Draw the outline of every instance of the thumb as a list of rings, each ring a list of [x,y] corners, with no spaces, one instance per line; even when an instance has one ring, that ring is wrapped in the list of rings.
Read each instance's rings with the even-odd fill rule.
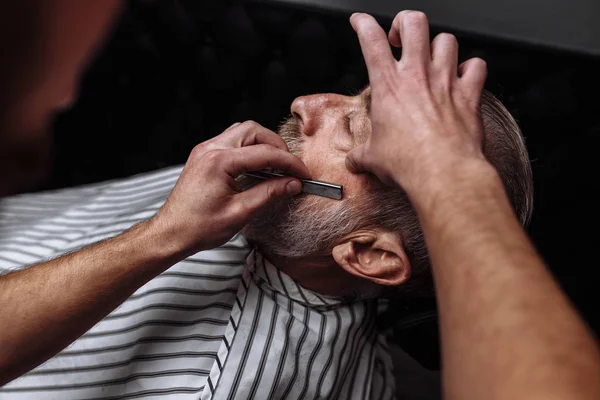
[[[298,179],[286,177],[282,178],[270,179],[260,183],[247,190],[236,195],[236,201],[245,206],[241,207],[247,215],[240,216],[244,219],[250,218],[254,213],[275,199],[295,196],[302,192],[302,184]]]
[[[360,173],[366,171],[364,145],[360,145],[348,153],[345,160],[346,168],[353,173]]]

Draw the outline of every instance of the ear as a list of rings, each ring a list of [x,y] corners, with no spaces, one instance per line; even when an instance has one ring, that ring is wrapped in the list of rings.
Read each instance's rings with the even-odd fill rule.
[[[346,239],[332,249],[332,255],[336,262],[345,270],[351,274],[371,281],[379,285],[396,286],[405,282],[410,276],[410,264],[404,249],[400,235],[383,228],[376,228],[371,230],[357,233]]]

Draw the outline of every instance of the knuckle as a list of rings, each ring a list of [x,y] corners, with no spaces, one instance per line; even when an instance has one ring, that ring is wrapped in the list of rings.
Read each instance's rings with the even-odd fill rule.
[[[277,134],[273,134],[273,139],[279,146],[282,149],[286,151],[289,151],[289,148],[286,142],[282,137]]]
[[[276,153],[277,152],[277,148],[269,144],[262,143],[255,145],[255,146],[258,152],[263,153],[266,155],[271,155],[275,152]]]
[[[252,120],[247,120],[241,124],[241,127],[246,130],[252,130],[257,128],[260,126],[256,121]]]
[[[190,159],[195,159],[200,157],[205,153],[207,152],[207,146],[204,142],[195,146],[190,153]]]
[[[243,202],[237,201],[230,205],[229,212],[229,214],[234,216],[236,218],[240,218],[244,219],[246,215],[250,214],[250,211],[248,205]]]
[[[222,158],[223,154],[223,150],[213,149],[214,150],[210,150],[204,154],[204,157],[208,163],[214,164],[219,163]]]
[[[467,90],[458,90],[452,94],[452,99],[453,103],[460,109],[465,110],[469,112],[473,112],[478,110],[479,106],[479,102],[478,98],[474,98],[471,92]]]
[[[365,40],[370,43],[375,43],[379,41],[381,37],[379,32],[378,31],[378,30],[373,27],[367,27],[363,33],[364,37]]]
[[[428,72],[424,65],[418,64],[414,64],[410,65],[404,65],[402,69],[405,75],[410,78],[411,81],[418,86],[420,86],[424,84],[428,84],[429,79]]]
[[[266,189],[267,191],[266,195],[267,199],[268,202],[277,198],[279,193],[276,185],[270,184],[272,185],[268,185]]]

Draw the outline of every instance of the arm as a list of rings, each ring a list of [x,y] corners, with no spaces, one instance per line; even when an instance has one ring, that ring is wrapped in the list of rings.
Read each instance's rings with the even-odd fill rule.
[[[234,178],[243,172],[271,167],[284,170],[296,176],[308,177],[308,170],[300,160],[288,152],[285,144],[279,136],[252,122],[232,126],[221,135],[198,146],[193,150],[183,171],[169,198],[155,217],[134,227],[121,235],[51,261],[0,277],[0,385],[8,382],[50,358],[88,330],[146,282],[187,256],[196,252],[218,246],[226,242],[245,225],[254,212],[275,198],[299,194],[302,186],[297,179],[288,177],[263,182],[242,193]]]
[[[478,109],[486,73],[485,63],[475,58],[457,67],[458,46],[453,35],[438,35],[430,45],[428,21],[422,13],[405,11],[397,15],[388,38],[373,18],[365,14],[353,15],[351,22],[359,37],[371,79],[373,133],[367,142],[350,153],[347,160],[348,167],[356,171],[368,170],[387,183],[403,186],[418,213],[431,257],[438,298],[441,326],[444,392],[447,399],[600,399],[600,354],[592,335],[552,278],[513,214],[498,174],[482,154],[482,129]],[[396,62],[390,51],[387,39],[393,45],[403,47],[402,59]]]
[[[446,193],[430,197],[437,199],[419,210],[431,257],[438,296],[444,365],[444,390],[448,398],[465,399],[474,398],[547,399],[600,399],[600,358],[597,345],[590,332],[553,279],[534,249],[513,213],[496,172],[490,166],[482,166],[472,174],[481,184],[457,188],[442,184],[437,187]]]
[[[119,236],[96,244],[77,252],[4,276],[0,278],[0,323],[2,330],[0,337],[0,386],[17,377],[54,355],[84,333],[116,307],[141,286],[176,262],[180,257],[177,253],[169,250],[168,238],[150,221],[141,223]]]

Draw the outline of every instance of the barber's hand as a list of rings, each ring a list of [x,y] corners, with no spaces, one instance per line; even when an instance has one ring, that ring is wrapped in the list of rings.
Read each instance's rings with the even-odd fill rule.
[[[455,173],[463,179],[471,170],[487,165],[482,150],[482,127],[479,111],[480,99],[486,76],[486,63],[480,59],[473,58],[458,66],[458,45],[454,36],[447,34],[439,34],[430,45],[428,21],[424,13],[413,11],[403,11],[396,16],[388,37],[372,16],[365,14],[354,14],[350,21],[358,36],[368,70],[372,93],[371,117],[372,121],[372,135],[366,142],[349,153],[346,162],[349,169],[357,172],[368,171],[378,176],[383,182],[400,185],[412,197],[440,182],[449,182],[448,173]],[[403,49],[400,61],[395,60],[387,40],[392,44]]]
[[[298,179],[287,177],[264,181],[245,191],[241,190],[235,178],[246,171],[255,171],[267,168],[282,170],[297,177],[308,178],[310,173],[304,163],[298,158],[290,153],[283,139],[275,133],[250,120],[243,123],[234,125],[220,135],[197,146],[193,150],[172,192],[164,205],[151,222],[170,237],[170,242],[177,252],[189,254],[202,250],[216,247],[225,243],[245,226],[255,212],[276,198],[293,196],[301,192],[301,183]]]

